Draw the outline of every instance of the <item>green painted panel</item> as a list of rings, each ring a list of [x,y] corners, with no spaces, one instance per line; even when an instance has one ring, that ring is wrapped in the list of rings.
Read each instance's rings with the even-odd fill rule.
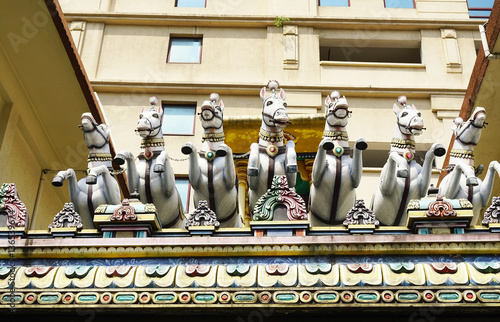
[[[175,296],[171,294],[160,294],[155,296],[155,300],[160,301],[173,301],[175,298]]]
[[[500,300],[500,293],[481,293],[480,296],[482,299],[489,300]]]
[[[255,300],[255,295],[251,294],[239,294],[235,295],[235,300],[238,301],[251,301]]]
[[[40,301],[45,302],[53,302],[57,301],[59,297],[56,295],[41,295],[40,297]]]
[[[197,301],[201,301],[208,302],[213,301],[215,297],[213,294],[199,294],[195,296],[195,298]]]
[[[376,294],[372,293],[359,293],[357,297],[358,299],[363,300],[369,300],[374,301],[372,300],[377,300],[378,296]]]
[[[128,294],[121,294],[116,296],[116,301],[134,301],[136,297],[134,295]]]
[[[414,293],[403,293],[398,295],[398,299],[403,300],[409,301],[416,300],[419,298],[418,294]]]
[[[96,301],[98,299],[97,295],[92,294],[88,294],[86,295],[82,295],[78,296],[78,299],[79,301],[92,302]]]
[[[276,299],[280,301],[292,301],[296,299],[296,295],[292,293],[283,293],[285,294],[280,294],[276,295]]]
[[[332,293],[324,293],[322,294],[318,294],[317,297],[318,301],[332,301],[336,300],[337,296],[336,294]]]
[[[12,295],[5,295],[2,299],[2,301],[9,302],[11,302],[12,297],[10,296]],[[16,295],[14,296],[15,302],[17,302],[21,301],[21,297],[20,295]]]
[[[447,300],[458,300],[460,298],[459,294],[455,293],[441,293],[438,295],[440,299]]]

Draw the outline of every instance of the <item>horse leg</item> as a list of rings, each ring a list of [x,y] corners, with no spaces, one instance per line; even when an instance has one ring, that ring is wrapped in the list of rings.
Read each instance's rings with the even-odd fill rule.
[[[216,154],[218,156],[225,156],[225,165],[223,175],[225,185],[227,190],[232,190],[236,183],[236,173],[234,164],[232,151],[230,147],[225,144],[223,144],[217,149]]]
[[[250,148],[250,152],[248,161],[247,174],[248,178],[249,188],[253,190],[257,190],[259,182],[259,169],[260,165],[259,150],[259,146],[257,143],[253,143]]]
[[[446,152],[446,151],[443,145],[438,143],[434,143],[429,151],[427,151],[425,157],[421,171],[418,177],[418,181],[417,181],[419,185],[418,190],[418,198],[422,198],[426,196],[428,188],[430,183],[432,167],[432,164],[436,156],[443,156]]]
[[[182,146],[181,151],[184,155],[189,155],[189,180],[191,185],[193,189],[198,190],[200,186],[201,180],[201,171],[198,160],[199,158],[197,150],[195,146],[191,142],[187,142]],[[161,172],[156,169],[162,169],[161,173],[165,171],[164,165],[160,163],[160,158],[158,158],[154,170],[156,172]]]
[[[352,162],[350,170],[350,174],[352,183],[352,188],[358,188],[362,175],[363,168],[362,165],[362,151],[366,149],[368,145],[365,139],[359,138],[356,142],[354,148]]]
[[[111,174],[108,169],[106,165],[102,165],[91,169],[86,179],[86,183],[92,185],[97,183],[97,177],[101,175],[103,179],[103,186],[98,188],[103,189],[106,198],[106,203],[111,204],[121,204],[120,195],[120,191],[116,180]]]
[[[126,169],[128,183],[130,192],[139,191],[140,176],[139,176],[135,162],[135,158],[130,152],[126,151],[120,151],[115,157],[113,161],[117,164],[120,165],[127,163],[127,171]]]
[[[174,193],[176,188],[175,183],[175,176],[172,170],[167,152],[163,150],[157,158],[156,157],[154,168],[153,166],[153,171],[160,174],[161,185],[162,189],[167,197],[171,197]],[[191,156],[189,160],[193,159]],[[163,171],[157,171],[161,169]]]
[[[481,206],[484,207],[487,205],[490,199],[492,191],[494,179],[495,177],[495,172],[499,174],[500,176],[500,163],[497,161],[492,161],[489,165],[487,172],[484,179],[481,184],[480,188],[481,202]]]
[[[397,177],[403,177],[402,175],[408,176],[408,170],[404,169],[406,173],[402,170],[398,170],[398,165],[404,162],[405,168],[407,165],[406,160],[400,156],[397,152],[390,152],[389,157],[386,164],[382,170],[380,183],[379,187],[382,194],[386,196],[392,194],[396,185],[397,181]]]
[[[295,148],[295,143],[292,141],[288,141],[286,145],[286,148],[285,161],[287,177],[289,185],[290,188],[294,188],[296,184],[298,168],[297,163],[297,158]]]
[[[313,165],[311,179],[312,177],[312,183],[317,187],[320,185],[326,171],[328,165],[326,159],[326,151],[334,149],[334,144],[332,138],[323,138],[319,145],[318,149]]]

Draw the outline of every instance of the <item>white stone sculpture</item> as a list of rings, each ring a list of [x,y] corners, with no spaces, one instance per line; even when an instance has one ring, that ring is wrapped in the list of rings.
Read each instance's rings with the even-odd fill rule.
[[[380,178],[380,184],[374,195],[372,207],[376,217],[382,225],[405,225],[407,217],[406,210],[408,204],[411,199],[418,199],[423,198],[426,194],[430,183],[432,166],[435,156],[441,156],[445,154],[445,149],[440,143],[434,143],[426,154],[422,167],[414,160],[415,152],[415,146],[414,135],[420,135],[425,128],[421,114],[414,105],[408,105],[405,96],[398,97],[398,102],[404,108],[400,109],[397,104],[393,104],[393,110],[397,117],[397,124],[391,144],[391,148],[388,159],[382,170]]]
[[[313,226],[342,224],[348,212],[355,205],[355,189],[359,185],[362,174],[362,150],[367,149],[367,141],[361,138],[357,139],[354,147],[352,159],[350,155],[351,150],[348,141],[348,135],[345,129],[351,112],[345,97],[340,97],[339,91],[335,91],[325,98],[326,112],[325,129],[314,162],[312,172],[312,180],[309,210],[311,214],[310,221]]]
[[[189,155],[189,178],[191,186],[194,191],[194,203],[198,205],[201,200],[207,201],[209,207],[216,215],[221,227],[241,227],[242,221],[238,214],[236,175],[232,151],[230,147],[225,144],[223,125],[223,117],[224,105],[218,94],[212,93],[209,100],[204,101],[201,107],[200,118],[204,133],[202,139],[201,151],[198,152],[193,143],[189,142],[185,143],[182,147],[182,153]]]
[[[171,167],[168,155],[164,148],[164,142],[162,130],[163,112],[162,105],[158,106],[158,112],[155,108],[159,100],[155,97],[150,97],[151,108],[147,109],[143,109],[135,131],[142,137],[141,147],[143,151],[138,157],[140,163],[136,164],[134,156],[129,151],[120,151],[113,161],[120,165],[127,163],[127,173],[128,183],[130,191],[138,191],[142,203],[153,203],[157,209],[159,218],[163,228],[178,228],[183,227],[183,221],[184,217],[180,197],[175,185],[175,177]]]
[[[251,144],[247,171],[249,187],[248,195],[250,212],[252,213],[256,202],[271,186],[274,175],[286,175],[288,182],[290,188],[294,188],[296,183],[296,178],[298,169],[294,142],[289,140],[285,147],[283,130],[290,121],[286,111],[286,95],[283,89],[278,90],[279,84],[276,80],[268,82],[268,87],[271,93],[268,97],[265,86],[261,89],[260,96],[263,102],[262,122],[259,135],[259,142]]]
[[[484,181],[476,177],[474,165],[474,148],[479,141],[482,129],[485,125],[486,112],[484,108],[480,107],[476,107],[469,119],[465,123],[461,117],[456,118],[452,124],[452,129],[455,135],[455,140],[450,155],[448,174],[443,179],[439,188],[439,193],[445,197],[453,199],[467,199],[472,203],[474,216],[471,225],[478,224],[481,210],[487,205],[490,199],[495,176],[495,172],[500,174],[500,164],[496,161],[492,161],[489,165]]]
[[[63,186],[64,180],[68,179],[70,200],[74,205],[76,212],[80,214],[84,228],[94,228],[93,221],[94,211],[100,204],[115,204],[120,203],[120,192],[118,183],[112,174],[112,159],[109,146],[109,129],[107,125],[103,124],[98,125],[91,113],[83,113],[81,117],[81,127],[88,150],[89,148],[88,163],[88,173],[87,177],[78,181],[74,169],[68,169],[64,171],[60,171],[53,179],[52,184],[57,187]]]

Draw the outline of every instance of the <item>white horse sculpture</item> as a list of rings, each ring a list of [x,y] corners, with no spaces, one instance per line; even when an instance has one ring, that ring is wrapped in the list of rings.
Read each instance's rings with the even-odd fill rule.
[[[280,89],[279,94],[276,92],[279,86],[278,81],[269,81],[268,86],[271,91],[271,95],[267,97],[266,87],[263,87],[260,92],[260,96],[263,102],[262,122],[259,135],[259,141],[251,145],[247,171],[249,187],[249,209],[252,214],[253,209],[258,199],[271,187],[272,181],[274,175],[286,175],[288,182],[290,188],[294,188],[296,183],[296,177],[298,169],[294,142],[290,140],[285,146],[283,142],[284,138],[283,130],[290,121],[287,114],[285,101],[286,95],[284,90]]]
[[[435,156],[441,156],[445,154],[445,149],[440,143],[434,143],[426,154],[422,167],[414,160],[415,148],[414,135],[420,135],[425,128],[421,114],[414,105],[407,105],[405,96],[400,96],[397,101],[404,107],[400,110],[396,103],[392,106],[397,118],[397,124],[391,144],[391,148],[388,160],[382,169],[379,186],[374,195],[372,207],[376,217],[383,225],[402,225],[406,224],[406,209],[410,200],[423,198],[426,194],[430,183],[432,166]]]
[[[83,113],[81,117],[81,126],[86,144],[89,150],[88,163],[88,174],[86,178],[77,181],[74,169],[69,169],[65,171],[60,171],[53,179],[52,184],[57,187],[62,186],[65,179],[68,179],[70,200],[74,205],[75,210],[80,214],[84,228],[90,228],[94,227],[93,222],[94,211],[100,204],[117,204],[121,203],[119,186],[116,180],[112,175],[112,159],[109,146],[109,130],[107,125],[103,124],[98,125],[91,113]]]
[[[327,108],[326,115],[325,129],[314,162],[312,172],[312,182],[310,198],[311,225],[327,225],[340,224],[344,221],[349,210],[355,205],[355,189],[359,185],[362,174],[362,150],[367,149],[367,141],[361,138],[356,141],[353,153],[353,158],[351,158],[347,132],[345,130],[351,111],[348,110],[348,104],[345,97],[341,98],[338,91],[334,91],[324,100]]]
[[[236,175],[232,149],[224,143],[223,118],[224,105],[223,100],[219,101],[219,94],[212,93],[209,100],[204,101],[201,107],[200,119],[204,132],[202,139],[202,146],[199,153],[192,142],[188,142],[183,145],[181,151],[185,154],[189,155],[189,179],[194,192],[194,202],[197,206],[200,200],[206,200],[210,209],[217,215],[217,219],[220,223],[222,227],[240,227],[242,222],[237,213],[237,198]]]
[[[120,165],[127,163],[127,174],[129,187],[130,191],[138,191],[142,203],[152,203],[156,206],[161,223],[163,228],[182,227],[183,221],[183,214],[180,196],[175,185],[175,177],[169,161],[169,157],[164,149],[164,141],[162,131],[163,109],[161,105],[155,111],[155,107],[158,103],[157,97],[151,97],[150,102],[152,106],[147,110],[143,109],[135,131],[142,137],[141,147],[143,151],[138,157],[140,163],[136,165],[134,156],[129,151],[120,151],[113,161]]]
[[[489,165],[484,181],[476,177],[474,166],[474,147],[479,141],[482,129],[485,125],[486,112],[484,108],[480,107],[476,107],[469,119],[465,123],[461,117],[456,118],[452,124],[452,129],[455,135],[455,140],[450,155],[449,166],[451,169],[441,182],[439,189],[439,193],[445,197],[454,199],[458,199],[462,198],[467,199],[472,203],[474,216],[471,224],[474,225],[478,223],[481,210],[488,204],[491,196],[495,175],[495,171],[500,174],[500,165],[498,161],[492,161]]]

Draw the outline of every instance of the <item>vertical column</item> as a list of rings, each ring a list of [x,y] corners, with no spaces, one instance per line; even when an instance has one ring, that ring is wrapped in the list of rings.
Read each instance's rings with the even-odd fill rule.
[[[283,69],[299,69],[298,46],[299,48],[298,41],[298,26],[288,25],[283,25]]]
[[[244,159],[245,160],[235,160],[235,165],[237,174],[238,184],[238,213],[240,217],[243,221],[244,226],[248,227],[251,220],[248,209],[248,205],[247,194],[248,196],[247,172],[248,160]]]
[[[441,29],[441,35],[446,62],[447,72],[450,73],[462,73],[462,67],[459,48],[456,32],[454,29]]]

